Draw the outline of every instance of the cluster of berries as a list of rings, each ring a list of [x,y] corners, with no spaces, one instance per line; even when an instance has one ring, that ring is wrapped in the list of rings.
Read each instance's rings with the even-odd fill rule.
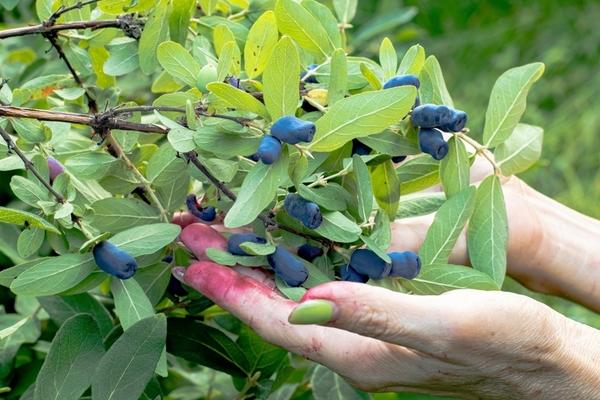
[[[341,269],[341,278],[346,281],[366,283],[369,279],[379,280],[388,277],[399,277],[405,279],[413,279],[419,274],[421,267],[420,259],[418,255],[410,251],[404,252],[392,252],[388,254],[392,262],[388,263],[383,260],[374,252],[368,249],[357,249],[352,254],[349,263]]]
[[[313,138],[316,131],[315,124],[311,122],[302,120],[293,116],[284,116],[277,120],[272,126],[270,131],[271,135],[265,135],[262,139],[257,150],[256,154],[250,157],[256,161],[260,160],[265,164],[269,165],[278,160],[282,150],[282,143],[286,143],[294,145],[303,142],[309,143]]]

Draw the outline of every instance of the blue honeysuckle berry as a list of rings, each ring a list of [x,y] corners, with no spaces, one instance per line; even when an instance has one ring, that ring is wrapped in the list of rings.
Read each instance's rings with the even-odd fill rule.
[[[276,138],[269,135],[265,135],[262,139],[257,150],[258,156],[263,163],[268,165],[272,164],[278,160],[282,150],[282,146],[280,141]]]
[[[404,252],[394,252],[388,253],[392,261],[392,267],[388,276],[394,277],[398,277],[406,279],[414,279],[419,273],[421,269],[421,263],[420,258],[416,253],[409,251]]]
[[[275,252],[267,256],[268,263],[273,269],[276,275],[278,276],[291,287],[295,287],[299,286],[307,280],[308,276],[308,271],[301,260],[282,246],[277,246]]]
[[[186,197],[186,205],[191,214],[203,221],[209,222],[213,221],[216,217],[216,209],[212,206],[203,207],[199,207],[197,201],[197,197],[193,194],[191,194]]]
[[[232,254],[241,256],[245,256],[250,255],[240,248],[240,244],[247,242],[262,244],[266,244],[266,239],[258,236],[253,233],[234,233],[228,238],[227,245],[227,250]]]
[[[448,145],[440,131],[436,129],[420,129],[418,135],[419,146],[422,152],[426,153],[430,155],[437,160],[441,160],[447,155],[448,151]]]
[[[407,157],[406,155],[402,155],[400,156],[395,156],[391,158],[392,162],[397,163],[399,163],[405,160]]]
[[[452,115],[450,121],[446,124],[442,125],[439,127],[442,131],[449,132],[460,132],[465,128],[467,120],[467,115],[464,111],[458,110],[452,110]]]
[[[414,108],[411,115],[411,120],[414,126],[425,128],[434,128],[446,125],[450,123],[452,119],[453,111],[448,107],[443,105],[425,104]]]
[[[255,162],[258,162],[260,159],[259,155],[257,154],[259,153],[255,153],[246,157],[247,158]]]
[[[293,116],[285,116],[278,119],[271,127],[271,135],[282,142],[290,144],[297,144],[301,142],[311,142],[316,132],[316,125],[312,122],[302,120]]]
[[[303,79],[305,75],[306,75],[308,71],[311,71],[318,67],[318,65],[316,64],[311,64],[307,66],[306,71],[302,71],[300,75],[300,79]],[[308,83],[318,83],[317,79],[315,75],[311,75],[303,82]]]
[[[340,274],[341,280],[350,282],[365,283],[369,280],[369,276],[361,274],[356,271],[349,265],[343,265],[340,270]]]
[[[233,76],[226,78],[226,82],[230,84],[232,86],[238,88],[240,87],[240,79],[237,77]]]
[[[179,280],[172,276],[171,276],[167,287],[167,291],[171,294],[179,297],[183,297],[187,295],[189,291],[187,291]]]
[[[357,154],[360,156],[366,155],[370,154],[372,150],[371,148],[360,141],[356,139],[352,139],[352,149],[351,153],[352,155]]]
[[[297,251],[298,256],[310,262],[311,262],[316,258],[320,256],[324,253],[322,248],[320,247],[314,246],[307,243],[300,246]]]
[[[95,245],[92,251],[95,262],[100,269],[109,274],[123,280],[131,278],[135,273],[137,269],[137,263],[134,257],[127,253],[108,241],[102,241]]]
[[[318,205],[303,198],[299,195],[295,193],[291,193],[286,196],[284,203],[284,208],[288,214],[301,222],[305,226],[310,229],[316,229],[321,225],[323,218],[320,209]]]
[[[393,87],[404,86],[413,86],[418,89],[420,86],[420,82],[417,76],[410,74],[404,75],[399,75],[392,78],[385,82],[382,89],[388,89]]]
[[[348,265],[360,274],[365,275],[372,279],[382,279],[388,276],[391,269],[391,264],[387,263],[383,260],[375,253],[368,249],[357,249],[352,254]]]

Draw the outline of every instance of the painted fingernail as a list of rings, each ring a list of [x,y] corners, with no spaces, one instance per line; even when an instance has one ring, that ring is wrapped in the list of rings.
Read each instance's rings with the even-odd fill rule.
[[[334,303],[326,300],[309,300],[300,304],[293,309],[288,318],[288,321],[292,324],[322,324],[331,321],[334,315],[335,307]]]
[[[174,277],[181,282],[185,283],[183,278],[186,271],[186,269],[182,267],[174,267],[171,272],[173,277]]]

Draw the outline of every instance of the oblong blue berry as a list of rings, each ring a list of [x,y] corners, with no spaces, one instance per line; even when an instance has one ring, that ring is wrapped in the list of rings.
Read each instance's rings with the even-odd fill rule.
[[[360,141],[356,139],[352,139],[352,149],[351,153],[352,155],[357,154],[360,156],[366,155],[370,154],[372,150],[371,148]]]
[[[387,263],[383,260],[375,253],[368,249],[357,249],[352,253],[349,264],[355,271],[368,277],[374,279],[382,279],[389,275],[391,268],[391,264]]]
[[[397,163],[404,161],[407,157],[406,155],[403,155],[399,156],[395,156],[391,158],[392,162]]]
[[[414,126],[425,128],[433,128],[442,126],[450,123],[453,112],[449,107],[443,105],[425,104],[414,108],[411,115],[411,120]]]
[[[452,110],[452,117],[448,123],[440,126],[440,129],[446,132],[460,132],[465,128],[467,120],[467,115],[464,111],[456,110]]]
[[[419,273],[421,269],[421,261],[419,256],[413,252],[409,251],[404,252],[394,252],[388,253],[392,261],[392,267],[390,271],[389,276],[407,279],[414,279]]]
[[[390,79],[383,84],[383,89],[386,89],[394,87],[403,86],[413,86],[418,89],[420,86],[420,82],[417,76],[411,74],[402,75],[396,76]]]
[[[138,266],[135,258],[128,253],[122,250],[110,242],[106,241],[102,241],[95,245],[92,251],[96,265],[105,272],[111,275],[123,280],[131,278],[135,273]]]
[[[366,283],[369,279],[368,275],[364,275],[357,272],[349,265],[343,265],[340,270],[340,276],[343,281],[362,283]]]
[[[320,247],[314,246],[307,243],[300,246],[297,251],[298,256],[310,262],[311,262],[316,258],[320,256],[324,253],[322,248]]]
[[[441,160],[447,155],[448,151],[448,145],[440,131],[436,129],[420,129],[418,135],[419,146],[422,152],[426,153],[430,155],[437,160]]]
[[[275,252],[267,256],[268,263],[273,269],[276,275],[286,282],[290,286],[295,287],[299,286],[307,280],[308,276],[308,271],[303,262],[284,247],[278,245]]]
[[[261,244],[265,244],[267,240],[252,233],[233,233],[228,239],[227,244],[227,248],[230,253],[236,255],[245,256],[250,255],[240,248],[240,244],[247,242],[251,242]]]
[[[284,208],[289,215],[299,220],[305,226],[310,229],[316,229],[321,225],[323,218],[320,209],[318,205],[303,198],[299,195],[295,193],[291,193],[286,196],[284,203]]]
[[[312,122],[302,120],[293,116],[285,116],[278,119],[271,127],[271,135],[284,143],[295,144],[302,142],[311,142],[316,132],[316,125]]]
[[[310,64],[309,66],[308,64],[306,71],[302,71],[300,74],[300,79],[303,79],[304,77],[307,73],[308,72],[315,69],[319,65],[315,64]],[[318,83],[317,79],[315,75],[311,75],[303,82],[308,83]]]
[[[272,136],[266,135],[262,139],[257,150],[257,154],[260,159],[263,163],[268,165],[272,164],[277,161],[281,153],[282,149],[281,142],[277,139]]]

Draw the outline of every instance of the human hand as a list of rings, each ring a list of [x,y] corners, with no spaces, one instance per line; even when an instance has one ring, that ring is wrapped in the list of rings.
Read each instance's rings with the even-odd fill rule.
[[[371,391],[403,390],[468,398],[561,398],[568,394],[570,398],[591,398],[594,385],[600,382],[596,366],[600,354],[598,334],[592,329],[568,320],[542,304],[526,297],[508,293],[459,290],[439,296],[412,296],[366,285],[343,282],[332,282],[308,290],[300,305],[277,294],[270,276],[256,269],[223,267],[209,261],[198,261],[185,270],[177,269],[174,275],[240,318],[268,341],[327,366],[343,376],[359,388]],[[225,243],[218,234],[195,236],[189,228],[182,236],[182,240],[200,260],[204,260],[206,248]],[[288,320],[292,312],[291,321],[320,323],[327,326],[303,326],[291,324]]]

